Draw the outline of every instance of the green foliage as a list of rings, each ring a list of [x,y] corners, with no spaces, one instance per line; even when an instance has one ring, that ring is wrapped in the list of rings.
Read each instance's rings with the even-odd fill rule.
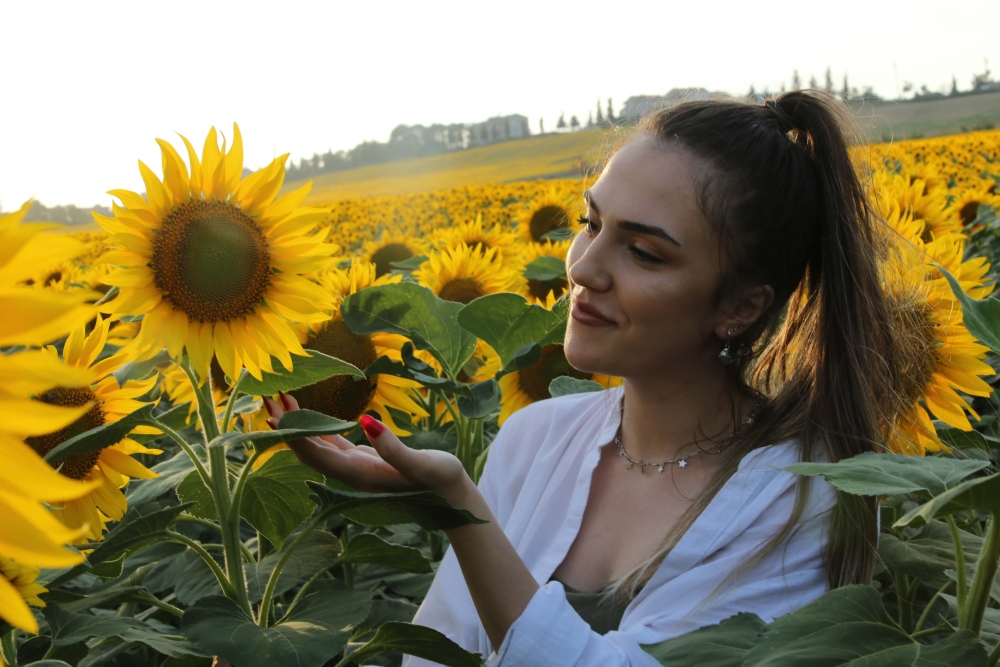
[[[549,391],[552,397],[556,397],[581,393],[586,393],[602,391],[604,387],[595,381],[578,379],[570,376],[559,376],[551,381],[549,387]]]
[[[241,515],[273,544],[280,544],[312,514],[316,504],[310,499],[311,491],[305,483],[309,481],[323,481],[323,476],[300,462],[291,451],[279,451],[257,470],[249,474],[243,496]]]
[[[540,256],[525,266],[523,273],[524,278],[530,280],[546,281],[566,277],[566,270],[565,261],[558,257],[546,256]],[[570,230],[570,238],[573,234]]]
[[[369,288],[348,296],[342,303],[341,312],[344,321],[355,334],[367,334],[383,332],[400,334],[409,338],[418,349],[428,350],[453,379],[472,354],[476,345],[475,337],[461,328],[456,320],[456,315],[463,305],[441,299],[430,290],[414,283],[402,282]]]
[[[517,370],[528,366],[539,360],[541,352],[540,347],[548,344],[561,343],[565,335],[566,313],[565,306],[550,310],[531,304],[522,296],[509,293],[501,293],[479,297],[460,310],[457,319],[462,328],[488,343],[499,355],[505,371]]]
[[[61,443],[48,452],[45,456],[45,460],[50,463],[56,463],[70,456],[92,452],[106,448],[119,442],[133,429],[137,426],[151,423],[153,406],[147,405],[117,421],[108,423],[96,428],[77,435]]]
[[[358,524],[372,527],[414,523],[427,530],[447,530],[471,523],[486,523],[467,510],[454,507],[433,491],[388,494],[351,492],[316,483],[310,483],[324,509],[332,513],[338,513]]]
[[[439,632],[433,629],[407,623],[387,622],[378,629],[374,638],[349,656],[352,663],[361,664],[385,652],[397,652],[415,656],[451,667],[480,667],[484,660],[477,654],[470,654]]]
[[[293,371],[288,371],[279,363],[273,363],[275,373],[264,373],[261,381],[249,376],[243,379],[240,389],[250,395],[269,396],[282,392],[289,392],[324,380],[337,375],[351,375],[361,378],[365,377],[364,373],[349,363],[314,350],[306,350],[310,357],[293,357]]]
[[[388,566],[405,572],[420,573],[427,573],[432,572],[431,564],[425,556],[416,548],[389,543],[372,533],[362,533],[352,538],[347,544],[343,552],[334,563],[338,565],[352,563],[370,563]]]

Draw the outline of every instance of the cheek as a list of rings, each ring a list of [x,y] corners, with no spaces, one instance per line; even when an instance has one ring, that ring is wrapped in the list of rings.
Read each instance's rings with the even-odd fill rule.
[[[628,316],[634,335],[653,347],[673,346],[688,349],[701,345],[707,330],[711,331],[711,325],[707,323],[714,311],[712,307],[713,293],[697,281],[685,280],[684,276],[668,277],[658,276],[656,280],[636,281],[633,289],[623,290],[620,297],[622,309]]]

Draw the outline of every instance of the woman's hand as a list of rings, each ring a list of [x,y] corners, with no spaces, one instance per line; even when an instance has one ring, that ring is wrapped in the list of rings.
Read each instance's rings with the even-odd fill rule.
[[[372,446],[356,445],[337,435],[298,439],[287,443],[299,460],[326,476],[342,481],[359,490],[370,492],[396,492],[420,490],[435,491],[450,501],[464,497],[472,483],[458,459],[449,453],[436,450],[415,450],[406,446],[381,422],[365,415],[360,421]],[[263,402],[271,417],[267,423],[274,429],[285,412],[299,409],[296,399],[288,394],[280,393],[281,403],[263,396]]]

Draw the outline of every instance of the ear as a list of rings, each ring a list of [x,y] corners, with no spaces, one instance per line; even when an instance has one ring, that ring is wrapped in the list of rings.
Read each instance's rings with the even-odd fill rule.
[[[748,328],[764,314],[773,302],[774,298],[773,288],[769,285],[758,285],[746,291],[723,309],[720,323],[715,328],[716,335],[724,341],[741,333]]]

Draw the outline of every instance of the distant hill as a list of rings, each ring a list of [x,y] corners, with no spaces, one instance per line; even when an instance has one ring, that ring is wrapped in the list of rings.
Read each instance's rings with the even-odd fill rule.
[[[607,130],[583,130],[575,133],[538,136],[499,144],[324,174],[313,179],[313,188],[308,201],[312,203],[420,192],[486,183],[575,176],[584,174],[596,161],[602,146],[612,139],[612,132]],[[904,102],[881,101],[855,104],[858,124],[873,142],[945,135],[1000,126],[1000,92]],[[285,191],[301,186],[304,180],[286,182]]]

